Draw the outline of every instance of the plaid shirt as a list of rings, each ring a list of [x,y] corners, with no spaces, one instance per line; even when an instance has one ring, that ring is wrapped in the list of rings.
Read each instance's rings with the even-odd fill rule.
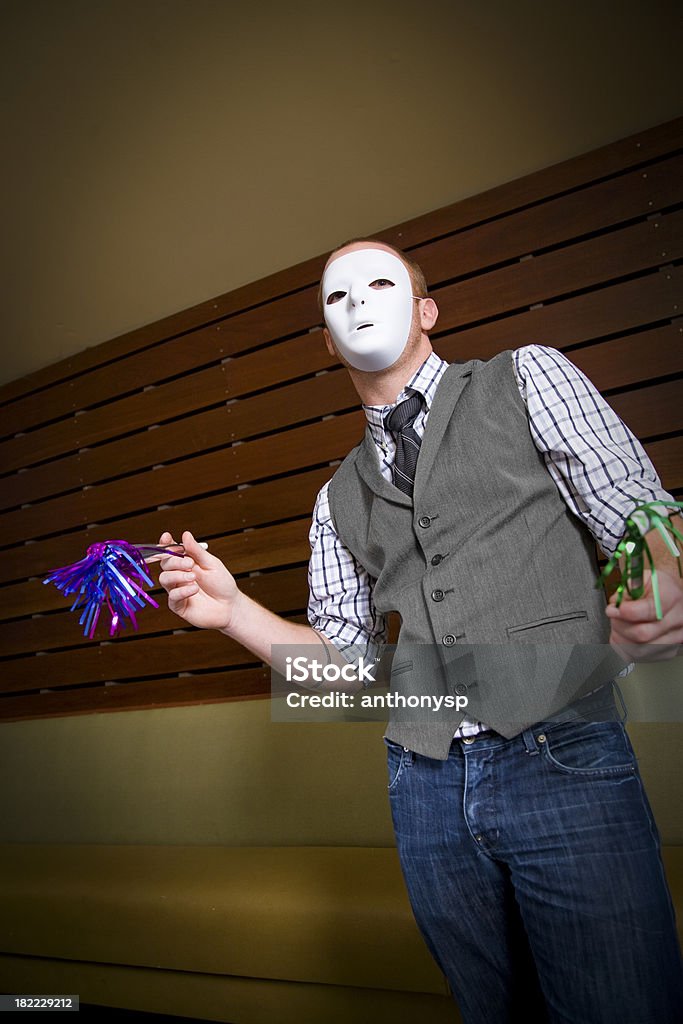
[[[532,344],[511,353],[518,388],[527,408],[531,435],[564,501],[587,527],[605,554],[611,556],[624,533],[624,522],[637,503],[648,501],[670,502],[674,498],[663,489],[653,466],[642,446],[581,371],[555,349]],[[373,580],[340,540],[330,517],[327,483],[316,498],[309,538],[310,544],[308,620],[312,628],[324,635],[350,659],[387,641],[386,618],[373,607]],[[413,389],[422,393],[426,403],[413,426],[421,437],[424,432],[434,395],[448,364],[432,352],[391,406],[363,406],[377,451],[382,475],[390,482],[396,443],[384,427],[385,415]],[[454,735],[470,736],[486,728],[486,724],[465,719]]]

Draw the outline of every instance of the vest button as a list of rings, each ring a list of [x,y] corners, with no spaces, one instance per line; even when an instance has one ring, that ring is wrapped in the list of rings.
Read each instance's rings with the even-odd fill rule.
[[[455,635],[449,633],[442,637],[442,644],[446,646],[451,646],[456,643],[456,639]]]
[[[439,554],[435,554],[431,559],[431,565],[433,566],[437,566],[443,559],[443,555]]]
[[[443,590],[439,589],[434,589],[431,594],[432,599],[436,602],[442,602],[445,596]]]
[[[464,684],[459,684],[454,687],[455,694],[459,696],[464,696],[467,692],[467,686]]]
[[[418,525],[422,528],[429,528],[431,524],[431,518],[425,515],[420,517],[418,521]]]

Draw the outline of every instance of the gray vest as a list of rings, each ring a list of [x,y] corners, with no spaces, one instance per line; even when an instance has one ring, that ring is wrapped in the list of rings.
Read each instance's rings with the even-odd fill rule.
[[[603,593],[595,588],[597,562],[594,542],[589,532],[569,511],[531,438],[526,408],[517,387],[509,350],[488,361],[449,365],[440,382],[429,415],[418,460],[412,500],[382,477],[370,430],[340,466],[329,484],[330,513],[341,540],[375,580],[373,596],[378,612],[399,612],[401,627],[391,674],[391,692],[405,695],[404,706],[392,712],[387,737],[430,758],[446,759],[454,731],[467,713],[508,738],[549,717],[613,677],[625,665],[608,645],[609,628]],[[456,709],[455,696],[469,699],[465,712]]]

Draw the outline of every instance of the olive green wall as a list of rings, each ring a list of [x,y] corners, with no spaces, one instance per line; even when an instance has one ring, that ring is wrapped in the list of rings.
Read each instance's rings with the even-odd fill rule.
[[[267,699],[232,703],[92,715],[0,724],[0,842],[45,842],[262,845],[344,845],[381,846],[392,845],[381,723],[272,723]],[[629,728],[664,842],[683,844],[683,803],[680,798],[681,725],[670,719],[681,719],[680,660],[657,666],[640,666],[624,688],[632,720]]]
[[[263,1],[259,4],[212,0],[3,0],[0,69],[7,154],[0,169],[4,202],[2,288],[3,352],[0,380],[7,380],[325,250],[346,236],[369,233],[671,118],[679,112],[678,4],[661,0],[580,0],[570,5],[538,0],[429,0]],[[390,842],[379,734],[376,726],[272,726],[266,702],[251,702],[16,723],[0,725],[0,839],[19,841],[166,842]],[[681,735],[677,726],[635,725],[664,835],[683,843],[674,754]]]
[[[570,5],[551,0],[286,0],[58,0],[1,0],[0,73],[6,154],[1,167],[4,263],[0,273],[3,344],[1,382],[319,253],[350,235],[372,232],[664,121],[680,112],[680,56],[673,0],[578,0]]]
[[[271,723],[268,700],[252,700],[243,702],[60,718],[48,722],[32,721],[0,724],[0,842],[71,842],[258,845],[391,845],[392,839],[386,788],[381,724],[371,723]]]

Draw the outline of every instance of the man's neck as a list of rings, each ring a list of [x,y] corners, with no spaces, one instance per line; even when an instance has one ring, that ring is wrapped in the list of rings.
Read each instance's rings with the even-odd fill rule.
[[[359,371],[349,367],[349,373],[363,405],[370,406],[385,406],[394,404],[398,396],[433,351],[427,336],[423,336],[419,345],[404,360],[400,359],[395,365],[384,371],[370,372]]]

